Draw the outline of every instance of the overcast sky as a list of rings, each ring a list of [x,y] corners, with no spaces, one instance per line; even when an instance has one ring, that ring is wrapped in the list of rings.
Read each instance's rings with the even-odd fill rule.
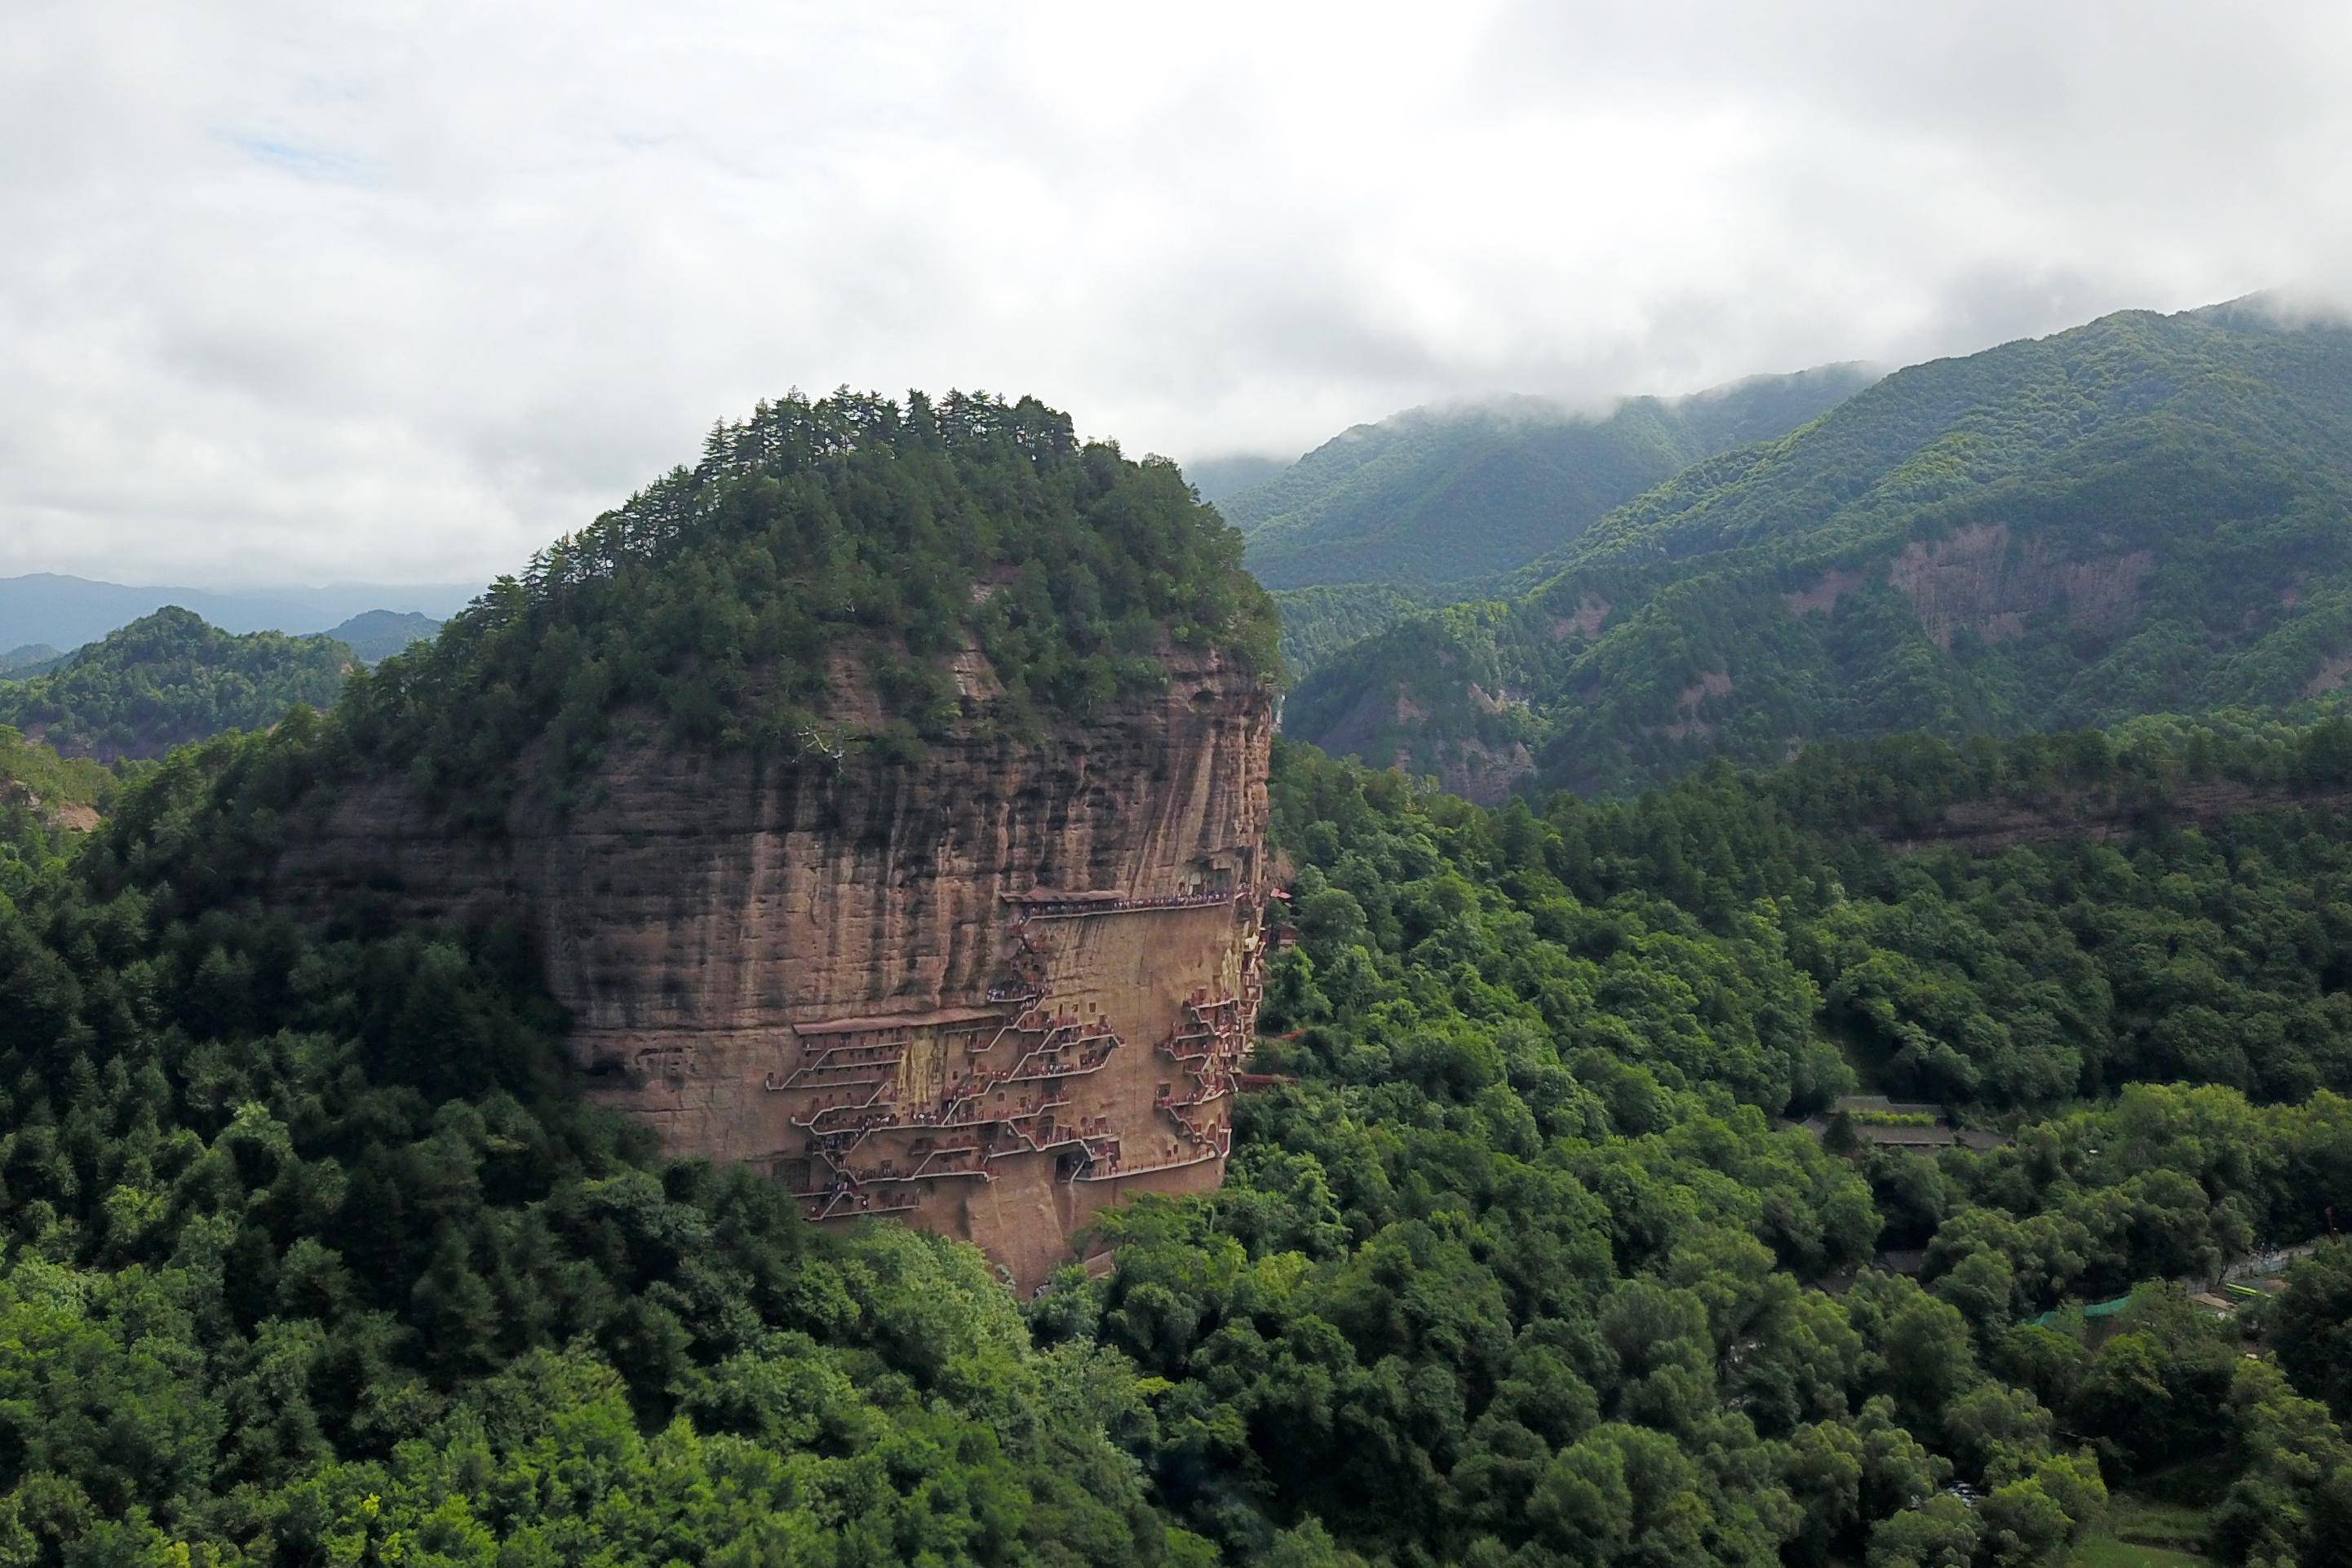
[[[2352,277],[2352,5],[2326,3],[1770,4],[1768,0],[1500,4],[875,5],[154,3],[17,0],[0,68],[0,574],[53,569],[140,582],[480,581],[694,452],[709,422],[793,385],[1032,391],[1138,454],[1298,453],[1349,424],[1430,401],[1514,391],[1587,400],[1850,358],[1903,363],[2059,329],[2119,307],[2186,308],[2272,285]]]

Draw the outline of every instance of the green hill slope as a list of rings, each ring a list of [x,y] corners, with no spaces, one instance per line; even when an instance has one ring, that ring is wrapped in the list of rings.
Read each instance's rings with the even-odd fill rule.
[[[2062,1307],[2315,1236],[2352,1178],[2352,965],[2351,726],[2170,729],[1996,746],[1826,750],[1761,779],[1715,768],[1647,801],[1484,809],[1294,747],[1277,753],[1271,831],[1292,861],[1295,933],[1267,958],[1263,1080],[1242,1100],[1226,1186],[1099,1215],[1111,1267],[1016,1301],[971,1248],[883,1223],[823,1235],[758,1167],[671,1163],[569,1091],[555,1008],[521,931],[413,923],[366,903],[305,923],[258,877],[302,798],[352,767],[401,766],[467,788],[470,736],[584,726],[624,697],[709,744],[760,731],[767,687],[709,717],[703,705],[755,651],[973,634],[1040,705],[1087,700],[1155,631],[1269,658],[1272,624],[1227,532],[1166,466],[1129,464],[1034,406],[839,400],[767,411],[469,609],[436,641],[355,680],[333,711],[178,752],[141,774],[68,864],[34,841],[0,907],[0,1542],[36,1568],[270,1563],[1121,1568],[2048,1563],[2099,1520],[2106,1492],[2210,1458],[2216,1551],[2231,1563],[2322,1562],[2352,1479],[2336,1326],[2352,1276],[2340,1243],[2300,1265],[2261,1360],[2160,1283],[2138,1292],[2102,1347]],[[1776,1125],[1850,1089],[1849,1053],[2015,1146],[1910,1155]],[[2147,831],[1979,857],[1890,842],[1988,805],[2039,817],[2131,812]],[[2223,785],[2261,806],[2201,832],[2168,825]],[[1885,1247],[1925,1249],[1919,1279],[1865,1266]]]
[[[87,832],[98,826],[119,788],[115,773],[90,759],[68,759],[7,727],[0,725],[0,908],[25,897]]]
[[[1067,417],[1032,400],[912,396],[906,405],[846,394],[811,404],[794,397],[711,432],[698,464],[677,469],[540,556],[523,579],[501,579],[439,634],[357,678],[335,720],[355,754],[406,771],[445,803],[494,819],[524,746],[545,736],[557,768],[594,756],[619,710],[657,715],[685,742],[811,747],[831,654],[850,638],[877,651],[874,672],[888,712],[856,742],[914,748],[958,717],[962,702],[949,661],[976,645],[1005,686],[996,721],[1027,724],[1164,679],[1166,644],[1215,645],[1246,668],[1273,671],[1278,634],[1272,603],[1240,567],[1241,542],[1165,459],[1131,462],[1113,445],[1079,443]]]
[[[1455,583],[1507,573],[1569,542],[1600,516],[1701,458],[1802,426],[1866,385],[1875,372],[1841,364],[1790,375],[1761,377],[1682,398],[1636,397],[1599,416],[1573,413],[1542,398],[1519,398],[1461,408],[1423,408],[1344,432],[1275,478],[1220,502],[1220,509],[1246,535],[1250,570],[1273,589],[1354,583],[1408,584]]]
[[[434,637],[444,622],[419,613],[371,610],[353,616],[331,628],[325,635],[346,645],[362,662],[372,665],[404,649],[413,643]]]
[[[169,606],[108,635],[47,674],[28,680],[0,682],[0,722],[36,735],[66,755],[113,759],[158,756],[172,747],[233,729],[257,729],[274,723],[296,702],[322,707],[333,702],[352,663],[352,652],[341,643],[322,637],[289,637],[276,633],[230,634],[210,626],[191,611]]]
[[[1412,765],[1487,795],[1522,777],[1600,790],[1671,775],[1713,754],[1769,763],[1804,740],[1921,729],[1950,734],[2107,724],[2132,714],[2321,698],[2352,673],[2352,331],[2274,325],[2252,304],[2171,316],[2124,313],[2060,335],[1900,371],[1795,434],[1701,462],[1613,512],[1520,579],[1543,579],[1512,600],[1434,612],[1349,650],[1301,686],[1285,713],[1288,731],[1335,748]]]
[[[1290,458],[1252,454],[1235,454],[1227,456],[1188,460],[1181,466],[1185,477],[1203,500],[1221,507],[1228,500],[1275,478],[1291,466]]]

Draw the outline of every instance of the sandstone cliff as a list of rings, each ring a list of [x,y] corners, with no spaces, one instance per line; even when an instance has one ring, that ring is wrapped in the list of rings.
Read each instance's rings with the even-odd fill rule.
[[[1025,1289],[1050,1273],[1092,1213],[1132,1192],[1207,1189],[1223,1174],[1234,1074],[1255,1032],[1272,695],[1262,683],[1205,653],[1172,658],[1166,689],[1024,742],[969,721],[907,763],[866,748],[809,748],[796,756],[682,752],[654,737],[614,744],[562,815],[524,795],[496,841],[455,837],[394,779],[348,790],[302,831],[277,873],[281,892],[306,903],[389,894],[413,915],[519,914],[537,933],[552,994],[574,1014],[571,1049],[593,1095],[652,1125],[667,1153],[755,1165],[791,1185],[820,1222],[887,1214],[978,1242]],[[835,681],[844,715],[866,704],[853,679]],[[986,691],[987,671],[960,669],[968,693]]]

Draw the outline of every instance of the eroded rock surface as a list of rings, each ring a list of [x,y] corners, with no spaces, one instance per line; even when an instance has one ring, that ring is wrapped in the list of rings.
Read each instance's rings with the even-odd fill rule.
[[[1048,1275],[1092,1214],[1132,1192],[1204,1190],[1222,1177],[1234,1076],[1255,1032],[1272,699],[1263,684],[1202,654],[1173,660],[1167,689],[1023,741],[970,722],[906,763],[861,747],[790,756],[682,752],[658,737],[615,743],[565,814],[524,798],[494,844],[454,836],[393,780],[346,792],[280,864],[291,897],[339,899],[373,889],[419,915],[519,914],[540,939],[551,991],[575,1016],[570,1047],[595,1096],[655,1127],[667,1153],[754,1165],[790,1184],[821,1221],[887,1213],[979,1243],[1025,1289]]]
[[[2056,605],[2074,628],[2111,634],[2128,625],[2138,606],[2142,581],[2154,571],[2154,555],[2147,549],[2115,552],[2081,559],[2062,559],[2046,541],[2034,537],[2014,550],[2006,524],[1977,524],[1930,543],[1914,541],[1894,560],[1887,581],[1909,601],[1936,646],[1948,651],[1956,632],[1966,628],[1990,643],[2023,636],[2027,617]]]

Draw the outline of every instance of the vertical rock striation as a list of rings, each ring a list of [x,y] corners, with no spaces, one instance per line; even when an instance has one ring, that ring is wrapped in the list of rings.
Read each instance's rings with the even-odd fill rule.
[[[414,915],[518,914],[539,938],[551,993],[574,1014],[571,1049],[594,1097],[651,1124],[667,1154],[750,1164],[789,1184],[823,1223],[885,1214],[977,1242],[1024,1289],[1045,1278],[1091,1214],[1133,1192],[1204,1190],[1222,1177],[1234,1074],[1253,1034],[1258,994],[1271,695],[1263,683],[1206,653],[1171,656],[1166,689],[1019,741],[970,721],[908,763],[864,747],[787,756],[683,752],[652,740],[616,744],[563,815],[519,803],[495,845],[453,837],[394,780],[343,793],[279,866],[286,891],[307,900],[389,891]],[[854,680],[836,680],[845,711],[864,705]]]

